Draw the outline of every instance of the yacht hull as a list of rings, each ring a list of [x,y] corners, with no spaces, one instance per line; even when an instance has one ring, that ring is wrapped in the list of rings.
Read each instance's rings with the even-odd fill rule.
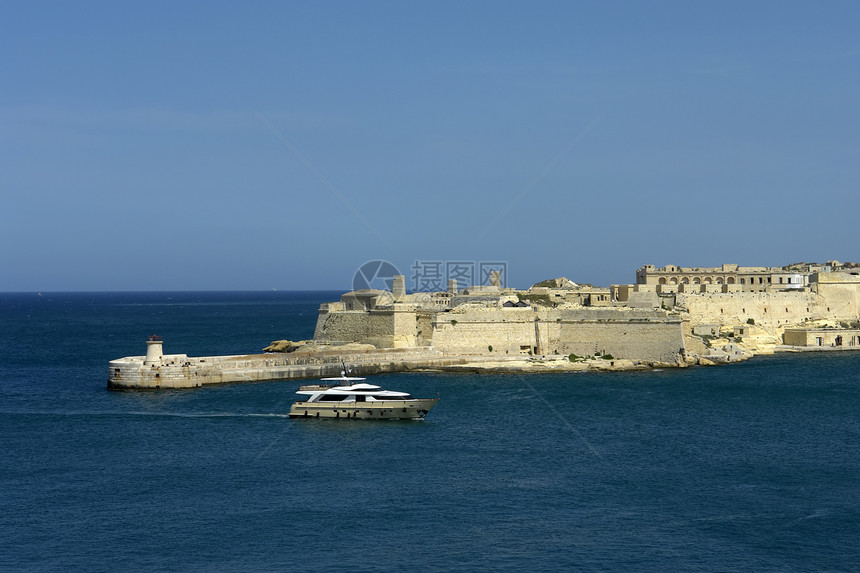
[[[295,402],[291,407],[289,414],[290,418],[341,418],[364,419],[421,419],[438,403],[439,399],[414,399],[410,400],[338,403],[334,402]]]

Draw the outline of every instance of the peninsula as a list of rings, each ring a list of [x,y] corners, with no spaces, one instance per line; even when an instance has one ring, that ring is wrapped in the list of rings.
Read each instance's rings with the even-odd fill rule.
[[[741,267],[730,263],[717,267],[644,266],[636,271],[636,283],[596,287],[561,278],[540,282],[525,290],[502,287],[498,273],[491,275],[489,284],[460,289],[450,280],[446,292],[406,293],[404,276],[394,276],[391,290],[358,290],[342,295],[340,301],[325,303],[320,308],[312,341],[275,341],[258,355],[199,357],[163,353],[163,341],[155,337],[147,341],[147,355],[116,359],[109,363],[108,388],[179,388],[221,383],[313,378],[339,374],[343,361],[364,373],[437,370],[529,372],[642,369],[724,364],[781,351],[838,350],[860,349],[860,265],[830,261],[823,264],[798,263],[782,267]]]

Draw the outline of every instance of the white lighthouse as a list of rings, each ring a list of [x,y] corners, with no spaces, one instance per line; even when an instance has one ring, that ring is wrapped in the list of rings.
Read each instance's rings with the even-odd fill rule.
[[[147,347],[146,356],[144,362],[144,366],[155,365],[161,365],[163,353],[163,341],[160,336],[153,335],[146,341]]]

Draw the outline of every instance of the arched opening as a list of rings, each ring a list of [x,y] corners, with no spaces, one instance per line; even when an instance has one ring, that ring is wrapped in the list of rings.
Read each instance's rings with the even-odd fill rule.
[[[665,277],[661,277],[658,282],[658,284],[663,285],[667,284],[665,283],[667,282]]]

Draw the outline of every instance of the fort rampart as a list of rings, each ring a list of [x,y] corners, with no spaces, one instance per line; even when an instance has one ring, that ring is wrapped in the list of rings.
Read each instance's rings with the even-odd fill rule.
[[[645,362],[675,362],[685,348],[681,318],[668,316],[663,311],[603,308],[585,309],[538,309],[526,307],[513,309],[476,309],[437,315],[433,327],[432,346],[450,354],[471,355],[562,355],[575,354],[581,356],[605,355]]]

